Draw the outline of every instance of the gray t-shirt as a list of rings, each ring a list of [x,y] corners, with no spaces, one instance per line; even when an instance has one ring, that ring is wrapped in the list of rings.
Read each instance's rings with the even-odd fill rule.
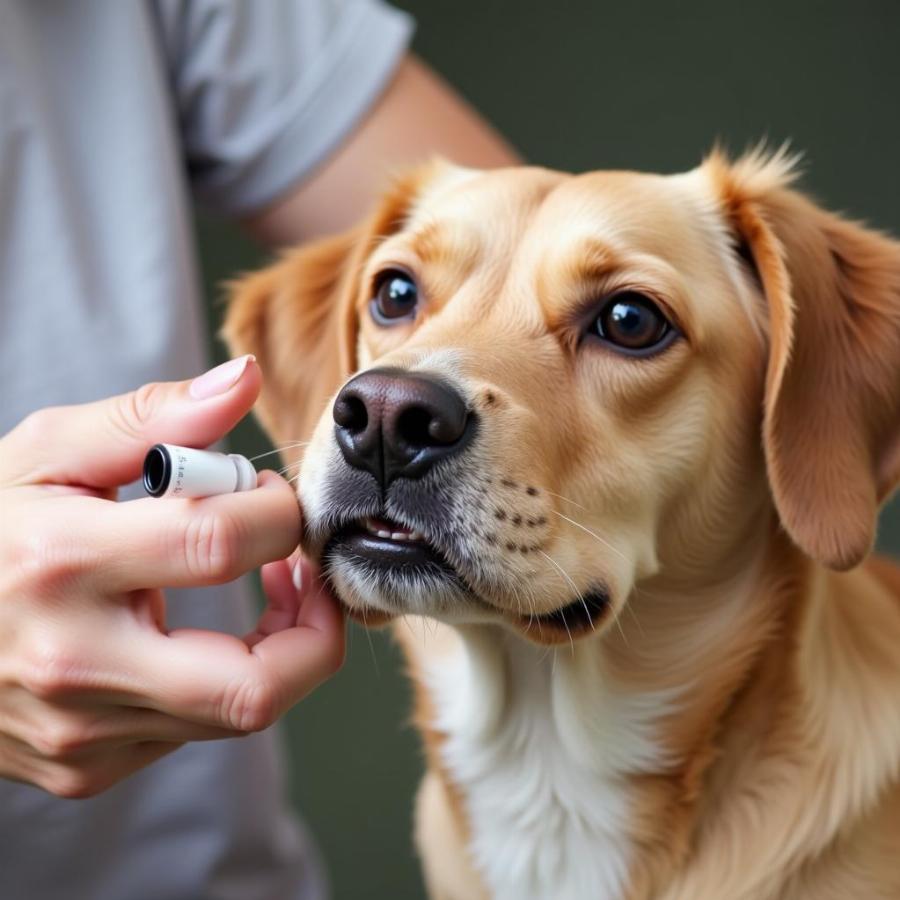
[[[255,211],[301,179],[340,144],[385,87],[409,40],[409,18],[372,0],[0,0],[0,435],[39,406],[88,401],[135,388],[146,381],[190,378],[208,365],[190,215],[191,191],[210,208],[232,216]],[[34,788],[0,780],[0,897],[6,900],[291,900],[324,896],[324,880],[313,846],[287,808],[278,748],[272,732],[243,739],[189,745],[98,797],[81,801],[58,800]],[[208,590],[169,592],[171,624],[240,632],[249,627],[251,604],[245,584]]]

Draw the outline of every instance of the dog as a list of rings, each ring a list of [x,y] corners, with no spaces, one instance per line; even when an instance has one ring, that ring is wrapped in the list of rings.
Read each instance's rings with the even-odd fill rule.
[[[305,517],[303,549],[322,564],[348,614],[372,627],[394,620],[416,688],[416,714],[428,765],[416,802],[416,837],[429,894],[441,900],[650,900],[900,898],[900,568],[870,555],[879,507],[900,480],[900,242],[824,210],[795,188],[796,161],[784,152],[753,151],[735,160],[716,149],[690,172],[668,176],[617,171],[572,175],[532,167],[478,172],[435,160],[402,175],[366,220],[350,232],[296,250],[237,283],[223,331],[233,353],[255,353],[267,377],[257,414],[277,445],[309,439],[297,485]]]

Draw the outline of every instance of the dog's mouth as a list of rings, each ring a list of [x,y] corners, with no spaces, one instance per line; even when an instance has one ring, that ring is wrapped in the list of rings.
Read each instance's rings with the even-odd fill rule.
[[[364,515],[338,523],[324,541],[321,557],[323,570],[340,584],[341,573],[357,581],[358,587],[355,598],[337,593],[350,617],[368,626],[381,626],[396,616],[411,613],[430,614],[435,612],[427,602],[422,606],[422,596],[445,597],[445,611],[479,606],[480,602],[436,540],[412,525],[380,512],[376,515]]]
[[[433,569],[442,570],[448,575],[456,575],[455,570],[440,550],[420,530],[383,516],[366,516],[348,523],[334,532],[326,545],[325,558],[336,552],[341,552],[359,561],[367,562],[382,569],[395,569],[412,575],[416,570]]]

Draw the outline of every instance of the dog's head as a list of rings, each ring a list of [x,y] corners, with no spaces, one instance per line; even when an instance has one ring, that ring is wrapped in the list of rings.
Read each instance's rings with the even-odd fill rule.
[[[287,254],[278,264],[239,283],[224,332],[233,351],[256,353],[267,379],[258,414],[277,443],[309,440],[297,486],[305,513],[305,550],[324,559],[340,597],[357,617],[376,623],[401,612],[431,615],[453,622],[500,619],[536,641],[552,642],[596,630],[615,617],[635,587],[660,573],[689,585],[739,567],[775,509],[782,527],[803,551],[835,569],[856,565],[870,549],[877,509],[900,476],[900,250],[894,241],[828,214],[790,188],[790,163],[782,156],[752,155],[732,164],[716,152],[697,170],[674,177],[610,171],[573,176],[531,167],[480,173],[435,162],[402,178],[369,219],[350,233]]]

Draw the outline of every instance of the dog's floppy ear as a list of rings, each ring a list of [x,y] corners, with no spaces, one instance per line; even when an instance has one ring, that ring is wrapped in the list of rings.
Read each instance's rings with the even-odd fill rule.
[[[426,181],[444,164],[437,160],[399,177],[371,215],[353,230],[287,251],[273,266],[239,279],[231,287],[231,296],[222,334],[232,355],[251,353],[257,357],[265,380],[255,411],[267,432],[277,444],[307,439],[330,397],[356,367],[357,318],[356,303],[361,286],[358,280],[366,259],[377,242],[398,229]]]
[[[254,411],[267,432],[276,443],[306,439],[330,395],[352,369],[356,333],[353,305],[352,263],[362,239],[361,229],[356,229],[285,253],[274,265],[239,279],[231,287],[231,298],[222,333],[232,355],[254,353],[264,374],[264,385]]]
[[[751,259],[768,305],[769,348],[763,417],[763,442],[771,490],[782,524],[796,544],[810,556],[835,569],[844,570],[859,564],[872,547],[879,505],[900,481],[900,243],[825,211],[788,186],[793,179],[791,161],[782,153],[767,157],[757,151],[732,164],[717,152],[706,162],[739,240],[743,257]]]

